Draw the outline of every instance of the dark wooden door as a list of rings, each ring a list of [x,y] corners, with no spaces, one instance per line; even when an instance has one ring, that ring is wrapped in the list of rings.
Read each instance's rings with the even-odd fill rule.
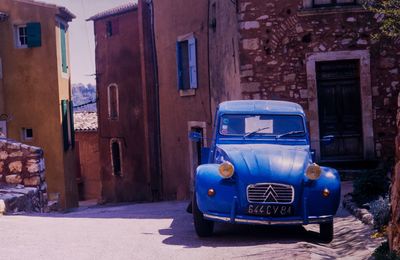
[[[352,160],[361,159],[363,150],[362,141],[361,105],[360,94],[359,69],[359,60],[345,60],[343,61],[338,61],[320,62],[316,64],[317,74],[318,101],[319,113],[320,138],[329,135],[333,135],[335,140],[331,143],[325,143],[321,142],[321,160]]]

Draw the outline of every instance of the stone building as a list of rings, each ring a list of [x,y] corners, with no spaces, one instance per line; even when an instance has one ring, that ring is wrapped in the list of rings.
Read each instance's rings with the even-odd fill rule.
[[[88,19],[94,22],[94,26],[96,46],[96,72],[98,103],[98,124],[101,187],[101,196],[104,201],[135,201],[154,200],[158,199],[160,192],[159,159],[157,103],[154,72],[153,37],[150,29],[151,17],[151,6],[139,0],[139,4],[129,4],[111,9],[100,13]]]
[[[76,173],[75,168],[74,136],[72,122],[71,103],[68,33],[68,23],[76,17],[64,7],[27,0],[0,0],[0,124],[1,132],[7,137],[34,146],[38,146],[43,149],[46,162],[48,192],[60,198],[61,208],[68,208],[77,206],[77,191],[75,177]]]
[[[378,31],[377,25],[380,19],[364,9],[358,0],[268,0],[246,0],[232,1],[210,0],[210,45],[214,44],[218,55],[210,55],[211,89],[215,92],[221,82],[228,82],[233,86],[239,87],[243,99],[272,99],[293,101],[302,105],[308,115],[312,146],[316,151],[316,159],[323,162],[340,161],[362,161],[374,159],[389,159],[393,157],[394,151],[393,141],[396,133],[396,109],[397,95],[400,85],[399,70],[400,46],[388,40],[377,41],[371,36]],[[226,71],[222,64],[228,64],[238,62],[240,78],[232,77],[232,73]],[[323,144],[320,139],[329,135],[335,135],[335,141],[331,144]],[[230,45],[239,44],[238,50]],[[228,48],[234,50],[225,53]]]

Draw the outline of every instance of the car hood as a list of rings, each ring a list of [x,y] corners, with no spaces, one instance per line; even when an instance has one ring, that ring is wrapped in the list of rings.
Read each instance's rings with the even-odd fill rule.
[[[310,162],[309,146],[303,145],[296,146],[290,145],[266,144],[226,144],[224,145],[218,145],[217,148],[226,156],[223,156],[235,166],[235,172],[238,178],[247,183],[266,182],[272,182],[292,184],[301,182],[303,180],[305,171]]]

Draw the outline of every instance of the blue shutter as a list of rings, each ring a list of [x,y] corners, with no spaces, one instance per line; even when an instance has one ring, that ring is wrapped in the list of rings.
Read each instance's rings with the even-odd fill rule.
[[[29,48],[36,47],[40,47],[41,45],[41,24],[36,22],[32,23],[28,23],[26,26],[27,40],[27,45]]]
[[[62,117],[62,121],[63,137],[64,151],[67,151],[69,147],[69,138],[68,119],[68,105],[67,100],[61,100],[61,107]]]
[[[70,101],[69,104],[69,108],[70,124],[70,129],[71,141],[71,145],[73,149],[75,146],[75,137],[74,120],[74,114],[73,101]]]
[[[61,40],[60,38],[61,46],[61,52],[62,68],[62,72],[67,73],[68,71],[67,57],[66,46],[66,28],[64,24],[60,23],[60,34]]]
[[[193,37],[188,40],[188,46],[189,66],[190,86],[191,89],[195,89],[198,87],[197,74],[197,58],[196,43],[196,39]]]
[[[177,86],[178,90],[179,90],[183,89],[182,68],[182,62],[181,49],[180,42],[177,42],[176,45],[177,69]]]

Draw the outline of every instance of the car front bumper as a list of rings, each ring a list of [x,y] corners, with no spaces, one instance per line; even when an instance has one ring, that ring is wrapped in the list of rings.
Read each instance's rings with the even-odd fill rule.
[[[208,214],[203,214],[204,218],[214,221],[231,223],[244,224],[267,225],[298,225],[317,224],[329,222],[333,221],[333,215],[319,216],[310,216],[306,219],[296,218],[295,217],[289,218],[278,218],[274,219],[254,216],[248,216],[236,215],[235,217],[231,217],[224,215],[214,213],[210,214],[206,213]]]

